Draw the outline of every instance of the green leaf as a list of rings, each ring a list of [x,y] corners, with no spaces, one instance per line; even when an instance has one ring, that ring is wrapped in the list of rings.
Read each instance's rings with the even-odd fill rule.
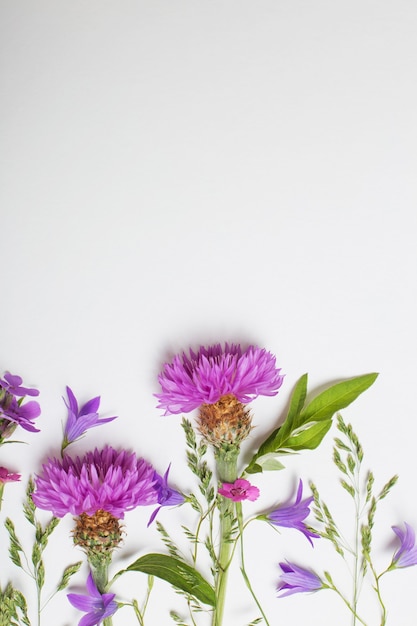
[[[276,458],[276,453],[270,453],[260,457],[257,461],[257,465],[259,465],[261,469],[260,471],[265,470],[281,470],[286,467]]]
[[[304,405],[307,393],[307,386],[308,376],[306,372],[297,382],[292,394],[288,414],[285,423],[291,425],[295,424],[296,418],[301,412]]]
[[[300,418],[303,422],[329,419],[337,412],[351,404],[358,396],[371,386],[376,379],[378,375],[377,373],[371,373],[345,380],[332,386],[328,389],[318,395],[300,414]]]
[[[304,449],[314,449],[318,447],[325,435],[331,427],[332,423],[331,419],[325,421],[310,423],[306,426],[294,431],[291,437],[287,441],[285,446],[294,451],[298,451]]]
[[[257,473],[269,468],[263,466],[261,459],[272,454],[286,454],[306,449],[313,449],[318,446],[331,426],[331,419],[336,412],[352,403],[359,395],[373,384],[378,374],[372,373],[349,379],[333,385],[314,398],[307,406],[303,408],[307,392],[307,373],[301,377],[294,388],[287,417],[281,426],[273,431],[261,445],[252,458],[244,473]]]
[[[172,556],[160,554],[149,554],[142,557],[127,567],[125,571],[136,571],[141,572],[158,577],[168,582],[175,587],[193,596],[202,602],[211,606],[215,606],[216,600],[214,589],[211,586],[194,568]]]

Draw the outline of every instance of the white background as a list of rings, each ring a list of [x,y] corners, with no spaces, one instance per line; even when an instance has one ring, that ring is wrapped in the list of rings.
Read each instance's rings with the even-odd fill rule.
[[[0,5],[1,83],[1,278],[0,371],[9,370],[41,390],[40,434],[18,433],[29,445],[3,446],[1,463],[24,475],[22,484],[7,485],[1,516],[12,515],[24,544],[30,547],[30,530],[20,511],[25,481],[59,446],[66,414],[62,396],[68,383],[82,402],[101,393],[103,416],[118,414],[120,419],[92,432],[72,449],[75,454],[106,442],[131,448],[162,472],[172,460],[171,481],[185,492],[194,487],[185,465],[179,416],[162,417],[156,407],[157,375],[164,361],[180,350],[224,340],[261,345],[274,353],[287,378],[278,396],[254,402],[254,434],[244,449],[246,456],[275,425],[299,376],[308,370],[312,393],[325,383],[371,371],[381,372],[376,384],[343,414],[353,424],[366,450],[365,465],[375,471],[378,487],[397,471],[401,479],[377,517],[375,555],[380,570],[389,562],[395,546],[390,525],[407,521],[417,528],[415,497],[416,257],[417,85],[417,7],[413,1],[189,0],[1,0]],[[308,623],[312,626],[347,626],[352,623],[340,600],[330,592],[276,599],[277,563],[285,557],[320,572],[328,568],[347,589],[350,579],[334,554],[322,544],[313,549],[294,530],[277,534],[259,522],[248,530],[248,570],[273,625]],[[338,486],[331,460],[331,434],[319,450],[289,459],[286,471],[257,478],[262,500],[244,507],[248,515],[291,497],[299,477],[315,481],[343,524],[350,521],[349,501]],[[382,582],[391,626],[415,625],[417,567],[389,574]],[[125,543],[116,556],[114,572],[137,556],[161,547],[155,529],[146,530],[148,509],[127,514]],[[72,521],[68,515],[55,533],[47,555],[46,600],[62,567],[83,557],[70,540]],[[237,573],[232,575],[225,625],[244,626],[257,615]],[[170,624],[169,609],[183,610],[182,600],[162,582],[155,585],[147,625]],[[72,626],[81,616],[61,594],[45,607],[42,626]],[[12,579],[30,598],[34,585],[8,561],[5,529],[1,531],[1,585]],[[144,598],[145,576],[129,574],[117,588],[120,598]],[[170,530],[182,523],[191,523],[188,510],[162,511],[159,518]],[[127,607],[115,617],[115,624],[137,624]],[[372,599],[365,610],[369,626],[380,624]],[[87,571],[84,566],[70,589],[82,591]]]

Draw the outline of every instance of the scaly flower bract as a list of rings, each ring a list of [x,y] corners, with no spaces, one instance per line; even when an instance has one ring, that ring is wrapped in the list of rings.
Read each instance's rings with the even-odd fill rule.
[[[417,565],[417,546],[415,546],[415,533],[412,527],[404,521],[405,527],[405,531],[401,528],[397,526],[392,526],[393,530],[400,540],[401,544],[400,547],[393,556],[391,567],[402,568]]]
[[[184,503],[185,497],[179,492],[168,485],[168,479],[170,468],[170,464],[163,477],[156,472],[155,473],[154,477],[156,481],[156,488],[158,492],[158,504],[160,505],[152,514],[148,522],[147,527],[151,524],[162,507],[169,506],[177,506]]]
[[[51,511],[56,517],[62,517],[67,513],[78,516],[84,513],[91,515],[102,509],[119,519],[123,519],[124,513],[139,506],[158,503],[158,491],[156,485],[154,468],[143,459],[137,458],[135,454],[125,450],[117,451],[108,445],[103,450],[96,449],[87,453],[84,457],[72,459],[66,454],[62,460],[54,458],[44,464],[42,474],[36,478],[36,490],[32,497],[37,507]]]
[[[259,516],[259,519],[264,519],[276,526],[291,528],[296,529],[303,533],[312,545],[313,545],[311,538],[319,538],[319,535],[309,530],[303,520],[310,514],[309,504],[314,500],[313,495],[303,501],[302,498],[303,484],[301,479],[300,479],[295,502],[286,506],[282,506],[277,508],[266,515]]]
[[[251,485],[251,483],[245,479],[240,478],[232,483],[223,483],[222,487],[218,489],[218,493],[223,496],[230,499],[235,502],[239,502],[244,500],[255,501],[259,496],[259,489],[255,486]]]
[[[323,587],[323,583],[315,573],[300,567],[287,561],[287,562],[278,563],[282,570],[282,573],[277,587],[278,591],[288,590],[278,596],[279,597],[287,596],[295,593],[316,591]]]
[[[96,586],[91,573],[90,572],[86,584],[88,595],[78,594],[67,594],[68,601],[76,608],[86,613],[79,622],[79,626],[95,626],[101,623],[104,619],[113,615],[118,610],[118,603],[114,600],[115,594],[100,593]]]
[[[79,409],[77,400],[71,389],[67,386],[68,403],[64,400],[68,410],[68,416],[65,428],[64,435],[63,449],[86,433],[88,429],[95,427],[114,420],[117,416],[99,419],[98,411],[100,403],[100,397],[93,398],[86,403]]]
[[[190,350],[190,357],[184,353],[175,357],[171,363],[166,363],[158,378],[163,392],[155,395],[159,401],[158,408],[165,409],[165,415],[192,411],[203,404],[214,404],[223,396],[233,394],[240,403],[248,403],[259,395],[270,396],[277,394],[284,379],[276,365],[275,357],[264,349],[252,345],[243,351],[240,345],[226,343],[223,349],[220,343],[207,347],[200,347],[197,353]]]

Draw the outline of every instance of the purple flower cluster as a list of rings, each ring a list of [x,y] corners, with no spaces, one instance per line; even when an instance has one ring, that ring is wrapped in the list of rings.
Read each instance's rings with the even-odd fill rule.
[[[166,415],[192,411],[203,404],[214,404],[223,396],[232,394],[242,403],[248,403],[259,395],[270,396],[277,394],[284,379],[276,365],[276,358],[264,349],[252,346],[243,351],[240,345],[226,343],[223,349],[220,343],[207,347],[200,347],[196,353],[191,350],[189,357],[184,353],[175,357],[171,363],[166,363],[159,377],[162,393],[156,395],[159,401],[158,407],[164,410]]]
[[[25,396],[38,396],[40,391],[22,386],[22,377],[5,372],[3,379],[0,379],[0,440],[7,438],[11,435],[17,425],[30,432],[40,432],[34,425],[32,421],[40,415],[41,411],[38,401],[30,401],[23,405],[23,400]]]
[[[62,460],[53,458],[43,465],[43,473],[36,478],[36,490],[32,497],[36,506],[50,511],[57,517],[62,517],[68,513],[78,516],[84,513],[92,515],[99,510],[105,510],[118,519],[123,519],[125,512],[142,505],[157,504],[159,495],[158,484],[153,467],[142,458],[137,458],[135,454],[124,450],[118,451],[107,445],[101,450],[96,449],[92,452],[86,453],[84,457],[72,459],[65,454]]]

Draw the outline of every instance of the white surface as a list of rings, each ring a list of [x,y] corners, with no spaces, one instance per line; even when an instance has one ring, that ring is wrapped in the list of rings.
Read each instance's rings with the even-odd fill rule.
[[[255,439],[271,431],[297,378],[308,370],[311,390],[327,382],[370,371],[380,371],[378,382],[343,415],[357,430],[380,485],[397,471],[401,482],[381,508],[379,544],[382,560],[390,558],[391,525],[406,520],[417,528],[415,493],[416,266],[417,8],[412,1],[176,1],[1,1],[0,6],[1,76],[1,168],[2,242],[1,371],[8,369],[41,389],[40,435],[19,434],[30,445],[2,447],[2,463],[27,476],[59,445],[65,412],[61,397],[68,383],[82,401],[100,393],[105,415],[119,414],[120,419],[87,435],[74,452],[106,442],[133,447],[162,471],[172,460],[172,480],[185,491],[189,487],[178,417],[162,418],[155,408],[156,376],[164,360],[181,349],[222,340],[253,342],[274,352],[287,378],[279,396],[255,403]],[[294,531],[279,536],[261,526],[249,545],[249,567],[273,625],[308,623],[312,626],[349,626],[351,619],[331,592],[276,600],[277,562],[286,557],[317,569],[333,567],[323,546],[312,551]],[[334,485],[330,435],[320,450],[290,460],[287,471],[259,479],[272,504],[289,496],[299,476],[316,481],[331,501]],[[385,581],[390,626],[414,626],[417,616],[414,598],[417,568],[394,573]],[[126,517],[126,543],[118,555],[116,568],[159,544],[155,532],[144,529],[149,511],[138,511]],[[64,520],[52,543],[45,598],[53,585],[55,569],[81,558],[70,545],[71,519]],[[237,578],[228,609],[227,626],[243,626],[256,616]],[[71,626],[81,617],[61,594],[44,610],[43,626]],[[150,608],[148,625],[171,623],[167,610],[182,603],[162,582]],[[25,536],[20,504],[24,486],[9,485],[1,516],[11,515]],[[8,562],[4,528],[1,541],[1,585],[12,579],[30,594],[31,583]],[[185,518],[184,509],[159,516],[167,526]],[[142,598],[144,582],[139,575],[131,580],[130,594]],[[126,608],[115,619],[116,624],[134,625],[133,615]],[[334,506],[343,516],[345,508],[334,491]]]

